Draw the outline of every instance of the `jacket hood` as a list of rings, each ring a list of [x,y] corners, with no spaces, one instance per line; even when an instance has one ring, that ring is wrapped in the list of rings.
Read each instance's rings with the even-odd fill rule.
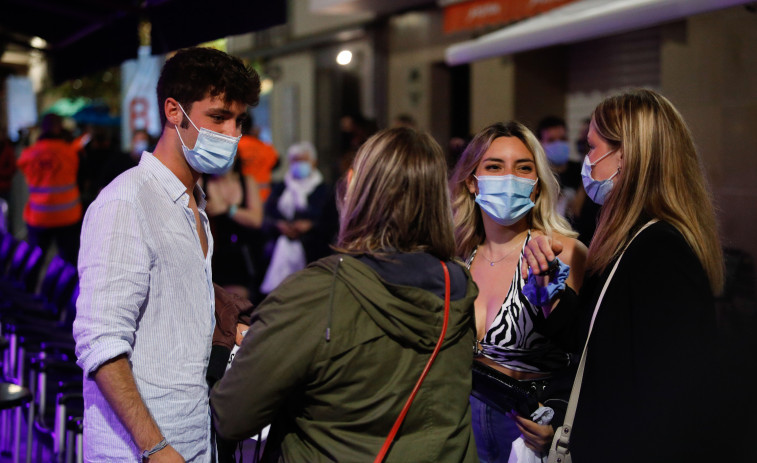
[[[344,284],[353,296],[379,328],[393,339],[422,351],[433,351],[442,330],[444,315],[444,298],[434,294],[433,288],[428,289],[388,282],[383,278],[370,266],[353,257],[346,255],[335,255],[318,261],[311,265],[328,270],[334,277],[334,285],[338,282]],[[443,347],[457,340],[474,326],[473,315],[473,302],[479,292],[467,269],[458,262],[446,261],[450,274],[450,278],[458,280],[451,285],[460,284],[460,278],[464,278],[465,295],[450,302],[450,312],[447,331]],[[435,272],[443,279],[443,268],[437,259],[437,266],[420,268],[418,272]],[[338,307],[329,307],[330,311],[338,310]]]

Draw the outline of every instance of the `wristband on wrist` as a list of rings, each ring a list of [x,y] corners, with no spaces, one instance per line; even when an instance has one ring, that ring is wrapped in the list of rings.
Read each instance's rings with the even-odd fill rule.
[[[144,450],[142,454],[142,461],[143,461],[150,458],[150,456],[154,454],[168,446],[168,443],[165,437],[159,443],[155,445],[152,449]]]
[[[238,209],[238,206],[235,204],[230,206],[228,211],[228,215],[230,218],[234,216],[236,213]]]

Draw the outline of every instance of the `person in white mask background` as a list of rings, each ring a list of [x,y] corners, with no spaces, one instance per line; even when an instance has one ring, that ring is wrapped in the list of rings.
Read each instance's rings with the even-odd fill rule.
[[[238,59],[215,49],[191,48],[179,51],[163,66],[157,90],[163,132],[153,152],[142,152],[138,166],[128,170],[105,187],[87,211],[83,225],[79,259],[80,293],[73,330],[79,366],[84,370],[84,461],[211,462],[212,456],[207,375],[216,325],[211,267],[213,240],[205,210],[205,194],[197,183],[202,174],[221,174],[231,167],[249,106],[257,105],[260,89],[259,76]]]
[[[271,193],[265,204],[263,230],[269,237],[266,247],[270,260],[259,291],[263,294],[267,294],[274,290],[286,277],[304,268],[309,263],[331,254],[329,246],[335,239],[338,223],[334,194],[332,188],[323,181],[323,177],[317,166],[317,151],[309,141],[302,141],[291,146],[287,152],[288,168],[283,181],[272,185]]]
[[[581,184],[580,169],[582,164],[572,159],[570,145],[568,140],[566,123],[564,119],[556,116],[546,116],[538,124],[536,133],[545,152],[550,167],[558,179],[560,190],[558,197],[557,208],[558,213],[569,220],[573,217],[572,203]]]
[[[731,439],[732,427],[720,425],[732,421],[734,409],[749,417],[752,404],[736,391],[749,390],[751,359],[740,363],[736,375],[724,370],[718,353],[728,340],[720,337],[715,297],[724,287],[724,263],[712,197],[692,135],[680,113],[663,95],[649,89],[634,89],[604,99],[593,112],[588,135],[589,151],[581,174],[588,198],[602,205],[598,225],[589,248],[586,277],[578,304],[583,317],[575,332],[574,352],[582,351],[597,302],[603,293],[588,339],[584,373],[568,447],[574,462],[615,462],[732,461],[743,459],[747,452],[735,452],[750,439]],[[529,266],[540,272],[555,255],[560,256],[561,238],[541,236],[528,243],[526,253]],[[701,403],[702,391],[718,400]]]
[[[547,450],[556,426],[561,424],[564,413],[564,400],[569,391],[573,365],[567,351],[552,339],[552,333],[559,333],[563,328],[559,321],[574,314],[563,314],[562,318],[553,319],[552,308],[561,298],[574,298],[582,280],[587,247],[574,239],[575,234],[555,209],[559,190],[557,181],[550,169],[545,153],[535,136],[523,125],[517,122],[492,124],[479,132],[467,146],[452,173],[450,181],[457,251],[458,256],[465,260],[480,291],[475,303],[477,361],[482,362],[521,382],[522,387],[539,391],[538,400],[553,411],[540,412],[554,415],[550,424],[539,424],[527,416],[505,415],[475,397],[471,397],[474,430],[479,456],[483,462],[508,462],[512,443],[523,434],[519,446],[539,454]],[[543,234],[558,236],[563,244],[562,264],[552,275],[548,294],[528,300],[527,293],[535,286],[520,274],[524,247],[533,237]]]

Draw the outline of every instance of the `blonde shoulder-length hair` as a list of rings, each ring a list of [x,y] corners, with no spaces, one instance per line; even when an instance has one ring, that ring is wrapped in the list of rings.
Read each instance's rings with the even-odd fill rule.
[[[712,198],[691,134],[681,115],[666,98],[651,90],[636,89],[605,99],[594,109],[591,123],[596,133],[614,149],[620,149],[622,153],[622,169],[603,206],[597,228],[589,250],[588,267],[591,272],[602,272],[614,261],[637,228],[647,219],[655,218],[670,223],[680,232],[699,259],[708,276],[714,293],[720,293],[724,283],[724,265]]]
[[[467,146],[453,170],[449,182],[451,191],[456,247],[456,254],[463,259],[467,258],[476,246],[483,242],[485,235],[481,212],[467,186],[467,182],[474,174],[483,156],[496,138],[503,137],[515,137],[522,141],[534,157],[538,181],[535,205],[527,215],[530,227],[548,234],[555,232],[571,237],[577,236],[566,220],[556,212],[556,207],[559,190],[559,182],[549,167],[545,153],[539,142],[529,129],[519,122],[512,121],[507,123],[495,123],[481,130]]]
[[[353,162],[352,171],[340,207],[340,226],[337,251],[353,254],[364,253],[379,254],[396,251],[401,252],[427,252],[441,259],[448,260],[454,257],[454,243],[449,195],[447,188],[447,175],[446,160],[441,148],[430,135],[408,128],[394,128],[381,131],[370,138],[360,147]]]

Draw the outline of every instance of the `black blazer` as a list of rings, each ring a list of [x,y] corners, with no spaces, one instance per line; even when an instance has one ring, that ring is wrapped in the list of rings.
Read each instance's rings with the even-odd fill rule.
[[[720,396],[715,390],[718,375],[716,362],[717,336],[715,301],[705,272],[698,259],[679,232],[670,224],[658,222],[641,233],[628,248],[609,286],[597,315],[589,343],[583,384],[577,408],[570,448],[575,463],[596,462],[639,462],[720,461],[707,456],[718,446],[722,448],[728,444],[719,440],[715,433],[724,423],[715,423],[713,414],[721,408]],[[578,332],[586,332],[596,302],[612,266],[602,275],[588,276],[580,297],[583,325]],[[580,352],[584,345],[575,343],[575,352]]]

